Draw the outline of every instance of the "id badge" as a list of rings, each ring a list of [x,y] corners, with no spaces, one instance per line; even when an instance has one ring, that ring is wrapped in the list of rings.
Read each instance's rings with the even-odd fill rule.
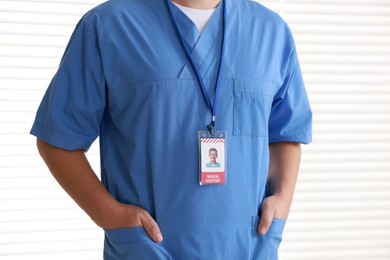
[[[207,185],[226,184],[226,161],[227,157],[226,140],[226,132],[220,131],[216,131],[211,135],[209,131],[198,131],[199,153],[199,179],[200,185]]]

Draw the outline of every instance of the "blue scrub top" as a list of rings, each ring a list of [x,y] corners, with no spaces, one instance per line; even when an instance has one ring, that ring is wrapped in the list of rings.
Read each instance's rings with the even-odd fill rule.
[[[137,205],[145,209],[155,218],[163,233],[164,241],[160,244],[153,243],[142,227],[105,230],[104,259],[200,259],[204,260],[253,259],[276,259],[285,220],[275,219],[267,236],[260,236],[256,232],[260,207],[265,196],[269,161],[268,144],[275,142],[292,142],[309,143],[311,139],[311,112],[290,30],[281,18],[258,3],[245,0],[224,0],[227,10],[225,52],[217,112],[216,129],[227,132],[227,185],[199,186],[198,140],[197,131],[206,129],[211,117],[195,76],[170,19],[165,0],[111,0],[91,10],[79,22],[69,42],[60,65],[40,105],[31,133],[49,144],[68,150],[88,149],[96,138],[100,137],[101,167],[101,180],[108,190],[119,202]],[[222,8],[220,4],[201,35],[187,16],[172,4],[173,14],[204,80],[211,97],[213,93],[220,59]]]

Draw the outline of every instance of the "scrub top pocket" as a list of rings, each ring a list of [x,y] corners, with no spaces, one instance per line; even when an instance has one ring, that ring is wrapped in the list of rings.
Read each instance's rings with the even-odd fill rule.
[[[234,83],[233,120],[233,135],[241,136],[264,137],[268,135],[268,120],[271,108],[275,88],[274,84],[258,80],[235,80]]]
[[[140,227],[125,228],[115,229],[105,229],[105,235],[104,258],[106,260],[169,260],[173,259],[162,245],[157,243],[153,242],[145,230],[141,225]]]
[[[282,240],[282,235],[286,221],[285,219],[273,219],[272,223],[266,235],[263,236],[258,234],[257,229],[259,222],[259,217],[254,216],[252,220],[252,259],[271,260],[278,260],[278,249],[280,244]]]

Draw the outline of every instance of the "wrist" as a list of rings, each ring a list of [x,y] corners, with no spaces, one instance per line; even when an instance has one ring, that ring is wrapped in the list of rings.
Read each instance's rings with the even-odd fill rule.
[[[272,217],[279,219],[287,219],[287,218],[289,214],[291,203],[291,197],[290,197],[286,195],[279,194],[275,194],[266,198],[266,203],[267,203],[269,207],[274,209],[274,216]]]
[[[110,201],[110,203],[99,203],[97,206],[97,210],[91,215],[90,216],[95,223],[100,227],[104,229],[109,229],[118,228],[118,223],[122,222],[122,220],[121,220],[125,214],[125,210],[124,206],[120,203],[114,200],[115,201]]]

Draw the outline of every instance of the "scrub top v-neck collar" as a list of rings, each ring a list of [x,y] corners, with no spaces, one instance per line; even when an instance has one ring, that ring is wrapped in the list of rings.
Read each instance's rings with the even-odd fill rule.
[[[201,74],[202,74],[202,66],[206,60],[207,56],[214,44],[222,35],[221,24],[223,12],[223,6],[220,2],[202,33],[200,33],[195,24],[176,6],[170,2],[172,13],[176,20],[178,28],[190,52],[194,62]],[[194,74],[189,61],[186,61],[185,65],[179,76],[179,79],[192,78]],[[225,20],[226,22],[233,4],[233,0],[225,0],[226,8],[226,16]]]

